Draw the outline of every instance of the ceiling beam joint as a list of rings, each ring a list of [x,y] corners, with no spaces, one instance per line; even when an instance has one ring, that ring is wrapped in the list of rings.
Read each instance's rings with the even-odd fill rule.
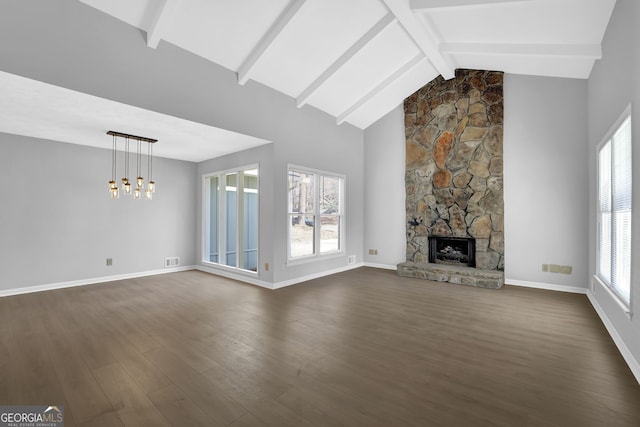
[[[407,34],[424,54],[438,72],[446,79],[452,79],[455,75],[455,68],[450,62],[440,51],[438,46],[439,42],[437,38],[430,28],[420,22],[418,18],[415,14],[409,7],[409,0],[381,0],[394,15],[400,23]]]
[[[179,0],[164,0],[159,2],[158,6],[155,10],[154,16],[151,19],[151,23],[148,31],[147,32],[147,45],[149,48],[156,49],[160,41],[165,33],[167,28],[170,24],[174,17],[176,5]]]

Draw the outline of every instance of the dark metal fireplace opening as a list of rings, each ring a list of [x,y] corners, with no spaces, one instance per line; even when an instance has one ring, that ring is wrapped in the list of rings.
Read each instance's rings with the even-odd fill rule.
[[[443,236],[428,236],[429,248],[429,263],[457,265],[472,267],[476,267],[475,252],[475,238],[463,238]]]

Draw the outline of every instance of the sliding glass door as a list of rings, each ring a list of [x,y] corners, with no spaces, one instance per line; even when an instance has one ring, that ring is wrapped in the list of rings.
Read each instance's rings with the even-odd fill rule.
[[[205,237],[203,261],[251,271],[257,271],[258,261],[258,228],[259,220],[258,177],[258,170],[257,165],[236,170],[204,175]]]

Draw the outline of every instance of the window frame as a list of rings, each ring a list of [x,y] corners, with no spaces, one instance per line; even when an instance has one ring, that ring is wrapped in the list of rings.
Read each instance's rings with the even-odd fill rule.
[[[261,184],[259,164],[250,164],[224,170],[202,174],[202,241],[200,262],[209,267],[224,269],[252,276],[258,276],[260,272],[260,188]],[[251,191],[257,193],[257,219],[258,223],[256,241],[257,250],[256,259],[256,271],[250,270],[238,266],[245,257],[240,255],[244,248],[244,230],[236,230],[235,242],[236,248],[236,266],[231,266],[220,262],[220,254],[217,263],[208,259],[210,250],[209,237],[211,228],[209,219],[211,203],[210,179],[217,176],[219,184],[229,174],[236,174],[249,170],[257,170],[257,189]],[[226,209],[227,205],[225,197],[219,197],[217,205],[218,215],[218,253],[221,253],[220,249],[225,246],[227,222],[226,215]],[[236,196],[236,227],[243,228],[244,199]],[[236,179],[236,192],[239,188],[243,193],[250,189],[245,189],[243,180]]]
[[[626,296],[621,293],[613,283],[613,278],[608,282],[600,270],[601,264],[601,252],[600,235],[603,225],[601,219],[601,208],[600,189],[601,173],[604,168],[601,164],[601,154],[603,149],[608,145],[611,152],[608,169],[610,175],[609,180],[613,181],[614,172],[613,139],[616,133],[621,129],[623,124],[628,120],[632,131],[633,129],[633,123],[631,111],[631,105],[629,105],[617,119],[605,135],[596,148],[596,220],[595,271],[594,278],[613,298],[616,302],[627,315],[631,316],[632,311],[631,306],[633,299],[633,264],[632,266],[634,248],[633,245],[633,230],[634,226],[633,217],[634,210],[633,203],[633,135],[631,134],[630,148],[631,152],[631,156],[629,156],[631,179],[630,186],[631,184],[630,232],[630,257],[629,264],[630,268],[629,275],[629,296],[627,301]],[[609,244],[611,246],[611,259],[608,261],[613,264],[614,254],[613,244],[615,240],[613,234],[615,233],[613,225],[611,225]],[[616,211],[614,207],[614,192],[610,190],[611,223],[613,223],[613,215]],[[613,265],[610,269],[613,271]]]
[[[286,245],[287,265],[296,265],[344,256],[346,253],[346,190],[347,186],[346,175],[288,163],[286,171],[286,193],[287,197],[286,214]],[[338,250],[326,252],[321,252],[321,238],[320,240],[321,227],[314,227],[314,233],[313,254],[291,257],[291,231],[290,222],[292,213],[289,208],[289,176],[292,171],[296,171],[314,175],[314,221],[319,223],[322,215],[320,211],[320,177],[336,178],[340,179],[339,190],[339,196],[340,212],[339,217]]]

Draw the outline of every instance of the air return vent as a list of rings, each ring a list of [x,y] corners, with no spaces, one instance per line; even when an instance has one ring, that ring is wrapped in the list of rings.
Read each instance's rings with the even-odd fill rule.
[[[178,257],[170,257],[165,259],[164,265],[166,269],[167,268],[176,267],[180,265],[180,258]]]

